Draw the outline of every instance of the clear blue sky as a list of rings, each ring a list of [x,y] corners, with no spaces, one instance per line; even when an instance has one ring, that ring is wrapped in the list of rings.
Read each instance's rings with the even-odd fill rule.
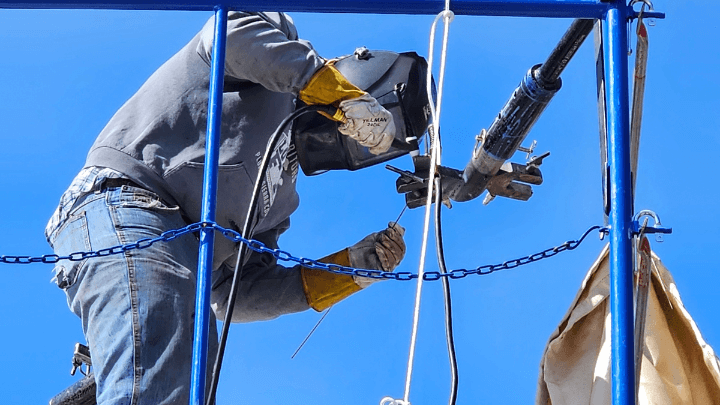
[[[42,230],[65,188],[83,164],[88,147],[117,108],[138,89],[147,77],[193,36],[211,14],[200,12],[0,11],[0,90],[0,118],[3,147],[0,162],[0,254],[50,254]],[[716,301],[720,276],[715,252],[720,242],[716,184],[720,83],[715,79],[720,60],[717,44],[719,4],[709,1],[657,2],[655,6],[669,17],[650,29],[650,53],[636,207],[655,210],[675,232],[653,247],[674,275],[684,302],[709,344],[720,349],[720,325]],[[415,284],[387,281],[338,304],[294,361],[289,358],[320,316],[312,311],[267,322],[233,326],[219,390],[220,404],[377,404],[383,396],[403,396]],[[591,39],[580,50],[563,75],[564,85],[527,139],[539,141],[538,151],[553,152],[542,168],[545,180],[528,203],[498,199],[484,207],[479,198],[444,211],[445,254],[450,268],[469,268],[526,255],[580,236],[589,226],[603,224],[593,50]],[[452,282],[460,381],[458,404],[527,404],[534,400],[539,363],[545,343],[566,312],[586,272],[604,245],[594,233],[579,249],[520,269]],[[444,137],[444,164],[460,168],[466,164],[476,134],[490,123],[529,67],[544,60],[571,20],[459,17],[451,25],[446,88],[441,126]],[[73,343],[84,341],[78,319],[68,311],[63,293],[50,281],[52,265],[0,266],[0,321],[4,367],[0,374],[0,402],[7,404],[43,403],[76,379],[68,374]],[[281,238],[281,247],[301,256],[318,257],[338,250],[387,225],[400,212],[404,199],[394,192],[395,175],[379,167],[355,173],[335,173],[299,180],[301,207],[292,217],[293,227]],[[399,51],[415,50],[426,57],[432,16],[295,15],[298,31],[326,57],[348,54],[358,46]],[[411,402],[415,405],[446,403],[449,385],[440,283],[425,285]],[[400,220],[407,229],[408,253],[400,271],[418,270],[423,211],[413,209]],[[412,162],[405,156],[393,164],[409,170]],[[435,255],[428,255],[429,270],[435,269]]]

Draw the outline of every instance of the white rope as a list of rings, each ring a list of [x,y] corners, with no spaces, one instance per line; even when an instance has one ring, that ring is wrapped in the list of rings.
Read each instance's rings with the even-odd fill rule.
[[[418,273],[410,348],[403,403],[410,405],[409,398],[419,320],[421,297],[430,221],[433,199],[433,190],[436,167],[440,162],[441,149],[439,137],[439,123],[443,90],[449,32],[449,25],[455,16],[449,9],[449,0],[446,0],[444,11],[437,15],[431,27],[429,50],[427,80],[427,90],[432,119],[433,132],[430,167],[422,243]],[[432,71],[434,55],[434,44],[436,27],[439,19],[443,19],[444,25],[443,43],[441,53],[441,58],[439,80],[437,95],[437,107],[432,98]]]
[[[391,398],[393,397],[385,397],[381,400],[380,405],[410,405],[410,404],[402,400],[396,399]]]

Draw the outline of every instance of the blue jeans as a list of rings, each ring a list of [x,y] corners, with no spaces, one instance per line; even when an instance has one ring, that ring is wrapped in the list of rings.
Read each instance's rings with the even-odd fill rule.
[[[91,353],[99,405],[138,405],[187,404],[189,398],[198,242],[193,235],[187,234],[172,241],[155,243],[152,247],[99,258],[92,258],[77,262],[61,261],[56,267],[57,285],[65,291],[69,307],[80,319]],[[165,231],[185,226],[178,207],[168,206],[155,194],[139,188],[123,186],[84,196],[77,202],[67,221],[49,237],[56,254],[65,255],[73,252],[95,250],[155,237]],[[209,358],[214,360],[217,349],[217,334],[212,313]]]

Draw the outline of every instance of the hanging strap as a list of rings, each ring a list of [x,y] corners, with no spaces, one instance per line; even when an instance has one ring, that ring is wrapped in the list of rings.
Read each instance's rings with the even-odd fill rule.
[[[631,168],[633,192],[633,198],[637,176],[638,160],[642,118],[648,54],[648,36],[646,27],[642,19],[642,10],[637,22],[637,35],[636,58],[634,78],[633,97],[631,123],[630,133],[631,137]]]

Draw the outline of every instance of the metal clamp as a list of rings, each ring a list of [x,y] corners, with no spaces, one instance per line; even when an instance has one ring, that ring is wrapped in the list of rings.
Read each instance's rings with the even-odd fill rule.
[[[475,136],[475,144],[473,148],[473,157],[479,156],[478,155],[487,135],[487,130],[483,128],[480,132],[480,133]]]
[[[526,161],[530,160],[531,155],[534,151],[537,145],[537,140],[533,140],[530,146],[531,147],[526,148],[521,146],[518,146],[517,150],[526,153]]]
[[[90,352],[88,347],[79,343],[76,343],[74,349],[72,361],[73,366],[70,373],[73,377],[78,369],[83,375],[87,376],[92,365],[91,359]],[[84,364],[86,367],[85,371],[82,367]]]
[[[648,210],[641,210],[634,216],[632,224],[632,229],[631,231],[633,236],[639,235],[641,231],[648,234],[656,234],[656,242],[663,242],[662,234],[672,234],[672,228],[666,228],[662,226],[659,216],[654,211]],[[655,222],[653,226],[649,227],[640,225],[640,219],[644,217],[652,217]]]

